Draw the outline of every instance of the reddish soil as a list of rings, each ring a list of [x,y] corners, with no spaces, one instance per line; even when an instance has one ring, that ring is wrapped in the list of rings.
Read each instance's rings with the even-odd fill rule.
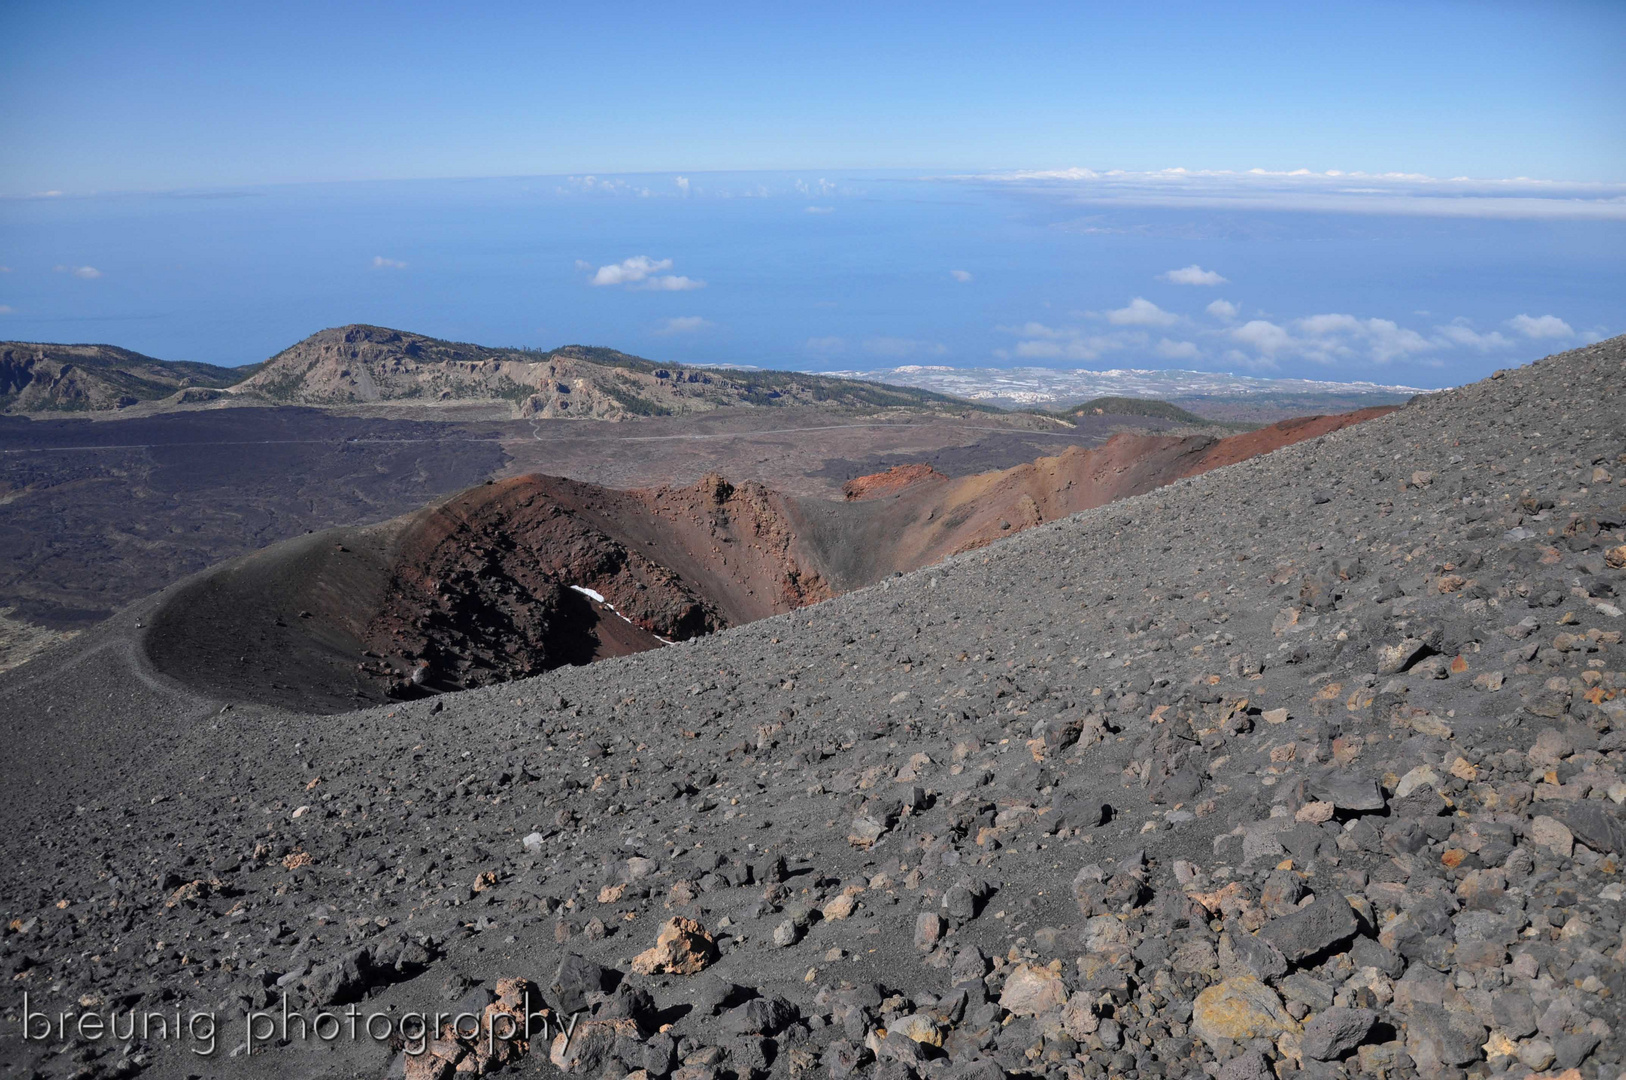
[[[864,586],[894,572],[918,569],[1030,527],[1148,491],[1172,482],[1386,414],[1392,409],[1380,408],[1335,416],[1295,419],[1233,437],[1118,434],[1096,449],[1069,448],[1061,454],[1011,468],[950,480],[895,485],[892,495],[881,490],[900,469],[852,482],[865,494],[844,504],[797,499],[802,516],[797,529],[817,555],[820,574],[841,592]]]
[[[898,493],[923,482],[939,483],[946,482],[950,479],[927,464],[911,464],[895,466],[884,472],[854,478],[842,486],[845,500],[854,501],[878,498]]]
[[[1394,412],[1399,406],[1379,406],[1339,414],[1288,419],[1254,431],[1218,440],[1195,473],[1236,463],[1290,444],[1317,437]]]

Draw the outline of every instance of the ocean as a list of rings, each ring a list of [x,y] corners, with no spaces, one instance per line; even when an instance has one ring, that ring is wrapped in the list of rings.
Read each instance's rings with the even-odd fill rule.
[[[1308,175],[1080,172],[962,176],[841,172],[545,177],[337,183],[172,192],[0,199],[0,339],[116,344],[158,357],[234,365],[260,361],[320,328],[362,321],[495,346],[604,345],[660,360],[814,370],[860,370],[916,364],[974,367],[1165,368],[1442,387],[1626,329],[1626,192],[1605,186]]]

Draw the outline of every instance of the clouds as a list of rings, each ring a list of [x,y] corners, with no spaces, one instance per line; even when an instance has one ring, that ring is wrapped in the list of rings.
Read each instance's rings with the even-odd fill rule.
[[[1181,168],[1142,171],[1071,169],[984,174],[959,178],[970,182],[1019,185],[1051,196],[1069,205],[1087,204],[1126,207],[1210,208],[1233,212],[1255,210],[1516,219],[1626,220],[1626,184],[1508,179],[1441,178],[1418,174],[1295,170],[1197,170]]]
[[[588,284],[598,287],[624,286],[636,289],[658,291],[687,291],[704,288],[706,282],[679,275],[664,275],[659,272],[673,267],[673,259],[656,260],[644,255],[638,255],[613,264],[598,267]]]
[[[374,269],[392,269],[397,270],[406,269],[408,265],[406,262],[385,257],[379,255],[374,257],[371,264]]]
[[[1272,366],[1281,359],[1299,359],[1324,364],[1346,361],[1386,364],[1398,359],[1437,351],[1444,343],[1440,338],[1430,339],[1391,320],[1376,318],[1361,319],[1348,314],[1328,313],[1304,317],[1283,325],[1258,318],[1225,332],[1228,340],[1249,350],[1252,354],[1234,350],[1226,356],[1240,362]]]
[[[955,281],[963,284],[973,282],[973,275],[968,271],[960,269],[952,269],[948,273]]]
[[[673,264],[672,259],[653,260],[646,256],[633,256],[619,263],[599,267],[589,283],[595,286],[611,286],[641,282],[658,271],[671,268]]]
[[[688,178],[683,176],[675,176],[674,183],[681,193],[686,196],[690,193],[690,182]]]
[[[103,273],[95,267],[86,265],[78,266],[59,265],[54,268],[56,272],[67,273],[84,280],[92,280],[102,277]]]
[[[1183,268],[1168,271],[1158,276],[1160,280],[1175,284],[1193,286],[1216,286],[1227,283],[1228,279],[1213,271],[1204,270],[1197,263]]]
[[[1317,313],[1295,318],[1259,317],[1240,322],[1241,305],[1217,298],[1202,308],[1214,321],[1210,322],[1165,309],[1140,296],[1120,308],[1076,313],[1081,322],[1074,325],[1037,322],[996,326],[996,330],[1016,338],[1013,344],[993,349],[993,355],[1006,362],[1095,364],[1109,357],[1115,365],[1177,365],[1197,368],[1219,361],[1229,370],[1272,369],[1292,363],[1359,369],[1402,363],[1439,368],[1465,352],[1487,353],[1515,349],[1529,341],[1601,339],[1604,329],[1579,333],[1557,315],[1519,315],[1506,321],[1507,330],[1480,331],[1466,317],[1430,327],[1408,327],[1393,319],[1338,312]]]
[[[834,207],[830,206],[814,205],[805,206],[804,212],[810,214],[818,214],[816,215],[830,214],[834,212]]]
[[[1111,328],[1106,330],[1079,326],[1054,326],[1032,321],[1016,326],[999,326],[998,330],[1016,336],[1017,340],[1012,347],[995,349],[995,355],[1003,359],[1091,362],[1113,352],[1152,352],[1167,359],[1193,359],[1202,352],[1195,344],[1164,338],[1154,344],[1147,328],[1170,328],[1184,321],[1180,316],[1164,310],[1146,299],[1137,296],[1122,308],[1099,312],[1082,313],[1089,319],[1107,322]]]
[[[1293,338],[1285,328],[1266,320],[1252,320],[1230,331],[1230,338],[1234,341],[1247,346],[1272,359],[1279,353],[1286,351],[1294,345]]]
[[[1381,318],[1360,318],[1347,314],[1327,312],[1278,323],[1260,318],[1216,333],[1231,346],[1224,359],[1245,365],[1273,367],[1281,360],[1302,360],[1324,365],[1343,364],[1387,365],[1399,361],[1440,367],[1453,352],[1468,350],[1482,354],[1517,349],[1528,341],[1591,339],[1603,334],[1578,334],[1565,320],[1553,315],[1534,317],[1519,314],[1504,324],[1516,332],[1514,337],[1497,330],[1481,332],[1467,318],[1458,318],[1425,332],[1404,327],[1392,320]]]
[[[1137,296],[1126,307],[1105,312],[1105,317],[1109,323],[1119,326],[1169,326],[1179,322],[1179,317],[1160,308],[1156,304]]]
[[[707,282],[678,275],[666,275],[651,278],[638,287],[656,291],[689,291],[704,288]]]
[[[1575,332],[1565,321],[1553,315],[1534,317],[1525,314],[1521,314],[1509,320],[1508,325],[1517,332],[1533,340],[1570,338],[1575,336]]]
[[[1435,333],[1440,340],[1452,346],[1468,348],[1483,352],[1512,347],[1514,342],[1496,330],[1485,334],[1475,331],[1467,319],[1456,319],[1449,325],[1435,326]]]
[[[995,349],[995,355],[1002,359],[1045,360],[1060,360],[1076,362],[1095,361],[1108,352],[1145,343],[1146,335],[1141,330],[1102,334],[1074,327],[1055,327],[1032,321],[1020,326],[1004,326],[996,328],[1019,338],[1011,349]]]
[[[664,336],[693,333],[712,328],[715,324],[699,316],[680,316],[666,319],[653,333]]]

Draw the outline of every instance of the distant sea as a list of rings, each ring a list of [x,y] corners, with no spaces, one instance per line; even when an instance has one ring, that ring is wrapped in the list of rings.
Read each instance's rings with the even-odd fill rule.
[[[936,177],[888,173],[666,174],[340,183],[143,194],[0,198],[0,339],[113,343],[155,356],[235,365],[262,360],[322,327],[362,321],[495,346],[605,345],[660,360],[814,370],[876,370],[906,365],[1181,370],[1439,387],[1626,330],[1626,191],[1603,186],[1310,175],[1073,172]]]

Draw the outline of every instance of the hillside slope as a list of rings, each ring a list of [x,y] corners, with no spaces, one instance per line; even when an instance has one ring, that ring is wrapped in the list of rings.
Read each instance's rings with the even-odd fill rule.
[[[1117,396],[1107,396],[1091,399],[1055,413],[1067,419],[1087,415],[1147,416],[1197,425],[1210,423],[1201,417],[1171,403],[1155,399]]]
[[[317,718],[191,694],[141,663],[139,643],[158,596],[0,680],[0,917],[8,923],[0,969],[44,1009],[219,1009],[222,1053],[242,1043],[244,1009],[359,1009],[362,1016],[482,1009],[519,987],[576,1024],[569,1040],[496,1043],[507,1075],[727,1077],[1184,1078],[1618,1077],[1626,1060],[1626,953],[1623,949],[1626,767],[1626,339],[1614,339],[1419,401],[1391,414],[1063,520],[828,602],[671,647],[457,695]],[[233,1077],[489,1074],[497,1057],[450,1034],[416,1057],[380,1038],[300,1039],[264,1041],[218,1067]],[[187,1039],[60,1049],[0,1028],[0,1058],[28,1071],[184,1076],[204,1070]]]
[[[184,394],[189,390],[204,392],[235,385],[258,368],[228,368],[202,363],[159,360],[115,346],[0,342],[0,414],[106,411]]]

